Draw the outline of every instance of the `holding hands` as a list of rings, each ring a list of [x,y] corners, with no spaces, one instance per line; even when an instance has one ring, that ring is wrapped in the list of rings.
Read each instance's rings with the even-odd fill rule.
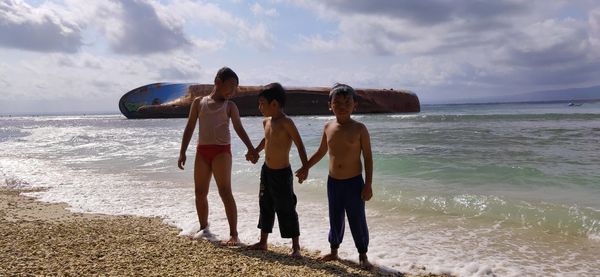
[[[247,161],[250,161],[251,163],[256,164],[260,157],[259,152],[254,148],[251,149],[249,148],[245,156]]]
[[[309,170],[308,167],[304,166],[300,168],[300,169],[295,172],[295,176],[298,177],[298,182],[301,183],[305,180],[307,179]]]

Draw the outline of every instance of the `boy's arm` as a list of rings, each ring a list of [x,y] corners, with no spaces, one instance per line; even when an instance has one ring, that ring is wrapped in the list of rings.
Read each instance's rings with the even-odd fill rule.
[[[295,172],[297,177],[298,177],[300,183],[302,183],[308,176],[308,172],[311,167],[315,164],[320,161],[327,152],[327,140],[325,130],[327,129],[327,125],[326,123],[323,133],[320,145],[318,149],[311,157],[302,168],[301,168]]]
[[[256,150],[255,148],[257,154],[261,152],[263,149],[264,151],[265,142],[265,138],[263,138],[259,144],[256,148]]]
[[[256,150],[255,148],[257,154],[260,153],[263,149],[264,151],[265,143],[265,138],[263,138],[259,144],[256,148]],[[263,129],[265,128],[267,121],[267,119],[264,119],[263,122]]]
[[[306,165],[307,163],[307,156],[304,144],[298,131],[297,128],[294,123],[291,119],[289,119],[284,126],[289,135],[296,146],[297,149],[301,160],[302,166]]]
[[[310,168],[320,161],[327,152],[328,150],[327,146],[327,142],[326,131],[328,124],[326,124],[323,133],[319,148],[317,150],[311,157],[307,162],[306,167],[308,169]]]
[[[264,148],[265,139],[263,138],[260,143],[257,147],[254,152],[252,152],[248,151],[245,156],[246,156],[246,160],[249,161],[254,164],[258,161],[260,157],[259,154]]]
[[[372,186],[373,166],[372,153],[370,140],[370,136],[366,127],[366,126],[362,125],[360,136],[360,140],[362,153],[365,167],[365,186],[361,194],[362,200],[366,201],[370,200],[372,196]]]
[[[248,150],[254,152],[255,150],[244,128],[243,128],[239,114],[239,111],[237,107],[234,102],[230,101],[229,100],[230,112],[230,116],[234,129],[238,136],[246,146]]]
[[[196,98],[192,103],[188,117],[188,119],[183,135],[178,162],[178,167],[183,170],[186,160],[186,153],[189,143],[191,140],[198,118],[198,114],[199,104],[200,98]]]

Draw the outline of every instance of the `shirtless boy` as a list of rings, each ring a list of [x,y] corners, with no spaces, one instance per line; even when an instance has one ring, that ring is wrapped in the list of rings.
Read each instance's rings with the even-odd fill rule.
[[[267,118],[263,121],[264,131],[264,138],[256,149],[259,153],[264,147],[265,153],[265,161],[261,171],[259,200],[260,212],[258,227],[261,231],[260,241],[248,248],[254,250],[267,250],[268,246],[267,242],[268,236],[272,231],[276,214],[278,219],[279,227],[282,238],[292,238],[292,257],[301,257],[299,242],[299,223],[296,208],[297,199],[293,189],[293,176],[289,160],[289,154],[292,142],[296,145],[302,165],[306,165],[307,157],[302,140],[294,123],[283,111],[285,103],[285,91],[279,83],[273,83],[266,86],[258,97],[260,111]],[[256,157],[250,156],[246,158],[256,161]]]
[[[342,84],[336,84],[329,93],[329,108],[334,114],[336,119],[326,123],[324,129],[320,146],[314,155],[309,159],[308,164],[296,172],[300,182],[307,178],[309,169],[322,159],[325,154],[329,151],[329,174],[327,183],[330,229],[328,239],[332,251],[319,259],[323,261],[338,260],[338,249],[343,239],[345,223],[344,214],[347,214],[349,224],[355,245],[358,251],[360,266],[368,270],[374,266],[369,262],[367,255],[369,239],[368,230],[365,213],[365,202],[372,198],[372,180],[373,164],[369,133],[365,125],[352,119],[351,115],[357,104],[355,100],[355,93],[352,87]],[[361,155],[364,161],[366,178],[363,182]]]

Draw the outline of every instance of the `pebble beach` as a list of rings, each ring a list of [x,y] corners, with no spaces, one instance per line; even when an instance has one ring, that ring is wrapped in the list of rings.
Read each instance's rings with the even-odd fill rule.
[[[271,246],[269,251],[252,251],[240,247],[234,248],[222,247],[206,240],[194,240],[178,235],[179,229],[164,224],[160,218],[151,218],[80,213],[73,213],[67,210],[67,205],[59,203],[44,203],[22,195],[20,190],[1,188],[0,196],[0,276],[47,275],[104,275],[117,276],[130,275],[155,276],[409,276],[402,273],[379,268],[372,271],[364,271],[351,261],[339,261],[324,263],[317,261],[318,253],[303,251],[304,258],[294,259],[288,256],[289,249],[279,246]]]

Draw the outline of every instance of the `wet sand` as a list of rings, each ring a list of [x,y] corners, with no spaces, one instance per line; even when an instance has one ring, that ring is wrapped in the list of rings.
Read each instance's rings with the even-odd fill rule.
[[[392,272],[381,269],[366,272],[350,261],[321,262],[317,261],[318,253],[302,250],[303,258],[295,259],[288,256],[289,248],[271,246],[269,251],[251,251],[240,247],[234,248],[222,247],[206,240],[192,240],[186,237],[178,236],[179,230],[162,223],[162,219],[127,216],[114,216],[95,214],[72,213],[65,209],[68,205],[43,203],[19,194],[23,191],[0,188],[0,276],[27,275],[92,275],[193,276],[409,276],[399,272]]]

